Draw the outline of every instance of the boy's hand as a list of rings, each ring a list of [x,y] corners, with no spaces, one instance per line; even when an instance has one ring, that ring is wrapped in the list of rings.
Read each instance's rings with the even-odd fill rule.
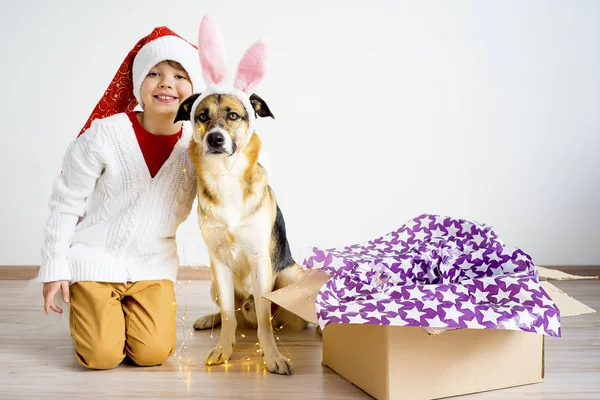
[[[69,303],[69,281],[65,280],[61,281],[47,282],[43,284],[44,309],[46,315],[49,315],[51,309],[55,312],[62,314],[63,310],[56,305],[54,301],[55,296],[60,289],[62,292],[62,298],[65,303]]]

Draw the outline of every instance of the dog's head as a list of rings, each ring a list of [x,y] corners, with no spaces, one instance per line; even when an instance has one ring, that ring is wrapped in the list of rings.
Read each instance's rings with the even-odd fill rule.
[[[221,155],[230,156],[245,146],[252,133],[249,128],[249,116],[242,102],[235,96],[228,94],[213,94],[205,97],[196,107],[192,116],[192,107],[200,94],[195,94],[186,99],[180,106],[174,122],[186,120],[191,120],[193,124],[193,140],[201,146],[205,155]],[[265,101],[254,93],[250,97],[250,102],[254,112],[254,117],[274,117]]]

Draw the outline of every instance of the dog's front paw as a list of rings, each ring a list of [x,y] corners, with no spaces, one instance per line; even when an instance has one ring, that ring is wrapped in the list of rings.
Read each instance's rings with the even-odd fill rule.
[[[218,345],[214,348],[210,350],[207,354],[205,361],[205,365],[216,365],[221,364],[229,360],[232,354],[233,350],[233,344],[227,345]]]
[[[293,372],[293,368],[291,362],[286,358],[278,352],[275,355],[268,357],[265,354],[264,360],[268,370],[273,373],[285,375],[291,375]]]
[[[217,314],[208,315],[198,318],[193,324],[194,330],[203,330],[213,328],[221,323],[221,316],[217,313]]]

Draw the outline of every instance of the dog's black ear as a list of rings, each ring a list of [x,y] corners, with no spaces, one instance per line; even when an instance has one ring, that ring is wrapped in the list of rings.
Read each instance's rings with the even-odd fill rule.
[[[255,112],[255,117],[270,117],[275,119],[274,115],[273,115],[265,101],[256,94],[252,94],[250,97],[250,102]]]
[[[191,118],[191,109],[195,101],[201,94],[194,94],[189,97],[181,104],[179,108],[176,116],[173,123],[180,121],[189,121]]]

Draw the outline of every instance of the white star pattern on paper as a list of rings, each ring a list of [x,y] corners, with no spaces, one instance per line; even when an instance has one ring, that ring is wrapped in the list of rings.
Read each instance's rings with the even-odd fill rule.
[[[352,316],[348,316],[350,325],[351,324],[362,324],[370,322],[362,317],[359,313],[358,315]]]
[[[419,220],[420,226],[422,228],[428,229],[429,224],[434,221],[430,216],[427,216]]]
[[[548,306],[553,308],[555,305],[553,301],[549,298],[545,296],[542,296],[541,299],[544,306]]]
[[[475,313],[475,306],[473,303],[466,301],[464,302],[462,302],[458,303],[460,308],[464,310],[469,310]]]
[[[531,301],[532,299],[532,294],[529,292],[522,289],[521,289],[513,296],[518,299],[519,299],[521,303],[524,303],[526,301]]]
[[[502,277],[502,280],[506,285],[508,289],[509,286],[516,285],[520,287],[519,281],[514,278],[515,277],[509,276],[504,276],[506,277]]]
[[[472,261],[479,260],[483,261],[483,254],[484,254],[486,250],[484,249],[479,249],[471,253],[471,259]]]
[[[433,310],[437,312],[437,306],[438,306],[442,303],[436,298],[431,299],[433,300],[425,300],[421,303],[423,303],[423,310],[428,309],[429,309]]]
[[[457,323],[459,323],[459,318],[465,314],[461,312],[455,307],[457,306],[453,304],[451,307],[442,309],[445,311],[445,315],[444,319],[448,320],[452,320]]]
[[[342,258],[340,257],[332,257],[332,260],[329,266],[337,270],[337,269],[345,267],[345,264]]]
[[[382,251],[386,250],[389,246],[389,244],[385,242],[383,242],[375,245],[375,249],[381,250]]]
[[[408,231],[409,230],[405,230],[401,232],[399,232],[398,237],[399,240],[405,242],[407,242],[410,237],[411,237]]]
[[[503,329],[512,330],[519,330],[519,327],[515,320],[511,318],[511,319],[504,320],[501,324],[501,325]]]
[[[479,232],[474,235],[473,234],[473,239],[475,243],[479,246],[481,245],[481,243],[486,239],[482,236],[481,236]]]
[[[385,316],[389,321],[389,325],[398,326],[405,326],[409,324],[408,322],[398,315],[396,315],[392,317]]]
[[[480,312],[482,315],[482,322],[490,322],[494,324],[497,324],[497,319],[502,315],[497,313],[492,309],[490,308],[486,310],[481,310]]]
[[[411,299],[421,300],[424,294],[422,293],[418,286],[407,290]]]
[[[482,264],[476,267],[475,269],[483,274],[484,274],[490,269],[490,265],[486,263],[482,263]]]
[[[515,273],[515,270],[517,270],[519,266],[512,261],[513,260],[509,260],[502,265],[502,270],[503,270],[505,274],[510,274]]]
[[[527,326],[531,326],[531,325],[536,319],[528,312],[524,310],[522,311],[518,311],[517,313],[519,317],[519,322],[524,325]]]
[[[391,302],[384,304],[385,312],[387,312],[395,314],[399,314],[399,309],[403,307],[401,304],[399,304],[392,300]]]
[[[450,226],[446,227],[445,227],[448,232],[448,235],[451,237],[456,237],[459,230],[454,224],[453,222]]]
[[[468,222],[463,222],[461,225],[462,232],[465,233],[469,234],[471,233],[471,229],[474,225]]]
[[[530,290],[540,291],[540,285],[532,279],[525,281],[525,284],[528,288]]]
[[[367,312],[367,317],[370,318],[375,318],[379,320],[381,320],[381,317],[385,315],[376,309],[375,310]]]
[[[545,333],[543,325],[539,325],[541,326],[535,326],[533,327],[536,333],[543,334]]]
[[[474,247],[468,244],[464,244],[463,248],[463,252],[464,254],[468,254],[472,252]]]
[[[495,278],[493,277],[483,277],[485,278],[481,278],[480,280],[482,284],[482,287],[485,291],[490,285],[494,286],[495,284]]]
[[[470,269],[474,264],[470,263],[466,258],[464,259],[463,259],[462,263],[456,266],[464,270]]]
[[[427,231],[424,229],[420,229],[422,230],[416,231],[414,233],[414,239],[418,241],[424,241],[424,240],[427,235]]]
[[[445,302],[447,302],[454,303],[459,296],[453,293],[449,287],[447,290],[448,291],[442,292],[443,300]]]
[[[442,237],[445,235],[444,231],[443,231],[438,227],[435,228],[435,229],[431,231],[432,238],[435,238]]]
[[[501,289],[499,289],[497,294],[490,297],[495,297],[497,303],[501,303],[504,301],[502,300],[510,299],[511,293],[511,291],[505,291]]]
[[[350,302],[345,304],[346,308],[345,313],[360,313],[363,308],[363,305],[359,304],[357,303],[359,302],[353,301],[355,302]]]
[[[473,291],[473,296],[475,297],[476,303],[487,303],[488,301],[487,296],[487,292],[482,292],[477,288],[476,288],[474,293]]]
[[[421,316],[425,314],[425,313],[420,311],[415,307],[414,307],[407,310],[405,310],[406,314],[406,318],[404,319],[412,319],[418,321],[420,321]]]
[[[496,251],[492,251],[491,253],[487,255],[488,259],[491,261],[496,261],[498,262],[502,260],[498,255]]]
[[[449,326],[444,322],[440,319],[439,315],[436,315],[434,318],[430,319],[426,319],[426,320],[428,323],[429,327],[441,328]]]
[[[327,311],[327,317],[330,318],[335,317],[339,319],[341,319],[343,314],[345,313],[341,312],[339,308],[334,309],[336,310],[331,311]]]
[[[356,287],[352,287],[354,288],[344,290],[344,297],[349,298],[355,298],[358,294],[359,293],[356,289]]]
[[[544,315],[546,310],[540,307],[538,306],[540,305],[535,304],[532,309],[532,313],[535,315],[542,316]]]
[[[467,321],[468,320],[463,321],[466,325],[468,328],[475,329],[481,328],[482,326],[477,320],[475,317],[471,320]]]
[[[400,253],[404,251],[407,247],[406,243],[404,242],[399,242],[393,246],[392,249],[393,251],[400,252]]]
[[[548,329],[553,331],[556,333],[560,332],[559,331],[560,324],[559,320],[556,315],[555,315],[548,317]]]
[[[436,215],[434,218],[434,223],[439,225],[444,226],[444,222],[447,218],[442,216]]]

